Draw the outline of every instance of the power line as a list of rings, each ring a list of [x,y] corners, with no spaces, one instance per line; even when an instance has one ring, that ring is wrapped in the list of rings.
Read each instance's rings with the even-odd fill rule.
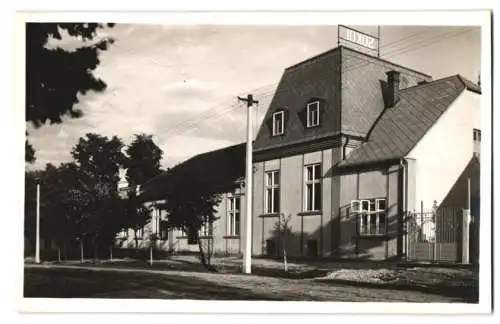
[[[425,39],[420,40],[414,43],[403,46],[392,50],[387,53],[385,59],[400,55],[409,51],[424,47],[441,40],[458,36],[469,32],[474,29],[470,29],[465,31],[456,32],[456,30],[450,31]],[[167,133],[171,132],[179,127],[181,127],[178,132],[173,136],[176,136],[187,131],[198,129],[204,121],[217,119],[237,108],[233,104],[230,108],[222,111],[193,119],[194,120],[185,121],[172,127]],[[377,64],[385,67],[384,63],[379,62],[374,59],[373,60],[357,57],[358,58],[366,62],[366,63],[349,68],[343,71],[346,72],[365,67],[369,64]],[[412,35],[406,39],[402,39],[386,44],[383,48],[387,46],[406,41],[410,38],[414,38],[428,32],[424,31]],[[277,89],[267,91],[261,94],[255,96],[259,98],[267,97],[279,93]],[[276,85],[276,83],[253,89],[255,90],[262,89]],[[187,122],[191,122],[191,125],[186,127],[182,127]],[[211,111],[215,107],[211,107],[205,111]],[[281,90],[285,92],[289,90]],[[254,92],[253,90],[249,92]]]
[[[193,122],[193,124],[184,128],[182,128],[175,133],[165,138],[165,140],[170,139],[188,131],[193,131],[197,129],[203,125],[207,120],[213,121],[235,110],[238,106],[236,105],[232,105],[232,107],[223,111],[213,114],[210,116],[206,118],[200,119],[197,123]],[[255,96],[258,97],[261,101],[263,96],[259,95]],[[266,95],[270,97],[271,94]]]
[[[470,30],[456,32],[456,30],[446,32],[430,38],[423,40],[417,42],[403,47],[398,49],[393,50],[385,54],[381,59],[389,59],[407,52],[428,46],[438,41],[444,40],[465,34],[473,30],[474,29],[468,29]],[[365,61],[365,63],[346,68],[343,72],[347,72],[366,67],[367,65],[372,64],[383,66],[385,67],[384,63],[380,62],[375,59],[358,57],[355,57],[360,60]]]
[[[395,44],[402,42],[406,42],[410,39],[414,38],[420,35],[427,33],[433,27],[430,27],[425,30],[420,32],[418,32],[416,33],[406,37],[403,37],[395,41],[390,42],[380,47],[381,48],[385,48],[393,46]]]
[[[185,124],[191,124],[195,123],[216,117],[229,112],[235,109],[236,99],[230,99],[221,102],[209,108],[202,111],[202,116],[200,116],[198,112],[196,117],[182,121],[169,128],[165,134],[169,134],[176,130],[181,130],[181,132],[183,128],[188,128],[191,126]],[[270,84],[251,90],[252,92],[269,87],[276,85],[274,84]],[[217,110],[220,108],[227,107],[229,103],[229,107],[224,110],[219,112]],[[267,96],[265,94],[258,96]],[[274,93],[270,91],[266,93]]]

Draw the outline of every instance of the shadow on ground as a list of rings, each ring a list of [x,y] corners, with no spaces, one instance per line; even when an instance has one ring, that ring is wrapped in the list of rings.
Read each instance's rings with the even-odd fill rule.
[[[31,298],[41,297],[46,298],[138,298],[161,299],[199,299],[208,300],[212,299],[223,300],[281,300],[273,296],[262,294],[257,294],[249,290],[240,288],[216,285],[196,278],[170,275],[162,280],[162,276],[143,273],[125,273],[98,271],[92,271],[80,269],[41,269],[25,269],[24,297]]]

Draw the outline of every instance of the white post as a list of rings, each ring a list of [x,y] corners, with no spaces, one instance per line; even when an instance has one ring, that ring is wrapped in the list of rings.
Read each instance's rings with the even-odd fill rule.
[[[155,232],[155,214],[156,210],[154,206],[153,207],[151,213],[151,225],[150,244],[150,264],[152,267],[153,263],[153,247],[154,241],[153,236]]]
[[[36,198],[37,202],[36,213],[36,246],[35,263],[39,264],[40,262],[40,184],[38,179],[37,182],[37,194]]]
[[[467,187],[468,185],[467,191],[468,195],[467,200],[467,209],[464,209],[463,213],[462,230],[462,264],[469,264],[470,255],[469,254],[469,230],[471,219],[471,187],[470,179],[469,177]]]
[[[252,233],[251,229],[252,223],[252,192],[253,188],[252,181],[252,143],[253,139],[252,128],[252,115],[251,111],[253,107],[253,101],[249,95],[247,107],[247,129],[246,164],[246,183],[245,187],[246,203],[246,210],[245,235],[243,259],[243,272],[247,274],[251,274],[251,269]]]

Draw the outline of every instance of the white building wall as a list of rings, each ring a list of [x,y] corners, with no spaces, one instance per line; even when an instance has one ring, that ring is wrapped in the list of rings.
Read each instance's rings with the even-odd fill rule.
[[[473,140],[473,128],[480,129],[480,113],[481,107],[479,94],[465,90],[447,110],[407,156],[416,160],[416,166],[415,206],[420,209],[422,200],[424,210],[431,210],[434,200],[439,205],[452,187],[473,156],[474,145]]]

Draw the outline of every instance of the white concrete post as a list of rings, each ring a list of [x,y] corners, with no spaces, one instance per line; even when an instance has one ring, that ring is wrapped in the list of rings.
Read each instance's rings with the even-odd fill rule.
[[[37,203],[36,208],[36,246],[35,259],[35,263],[39,264],[40,262],[40,182],[41,181],[37,180],[36,187],[37,188],[36,199]]]
[[[252,224],[252,192],[253,188],[252,181],[252,143],[253,139],[252,128],[252,115],[251,111],[253,107],[253,102],[249,101],[249,103],[247,106],[247,126],[246,161],[246,181],[245,185],[246,205],[245,225],[244,246],[243,268],[243,272],[247,274],[251,273],[251,258],[252,232],[251,228]]]
[[[468,179],[467,188],[467,209],[463,209],[462,230],[462,264],[469,264],[470,259],[469,252],[469,236],[470,232],[469,231],[471,219],[471,184],[470,179]]]

